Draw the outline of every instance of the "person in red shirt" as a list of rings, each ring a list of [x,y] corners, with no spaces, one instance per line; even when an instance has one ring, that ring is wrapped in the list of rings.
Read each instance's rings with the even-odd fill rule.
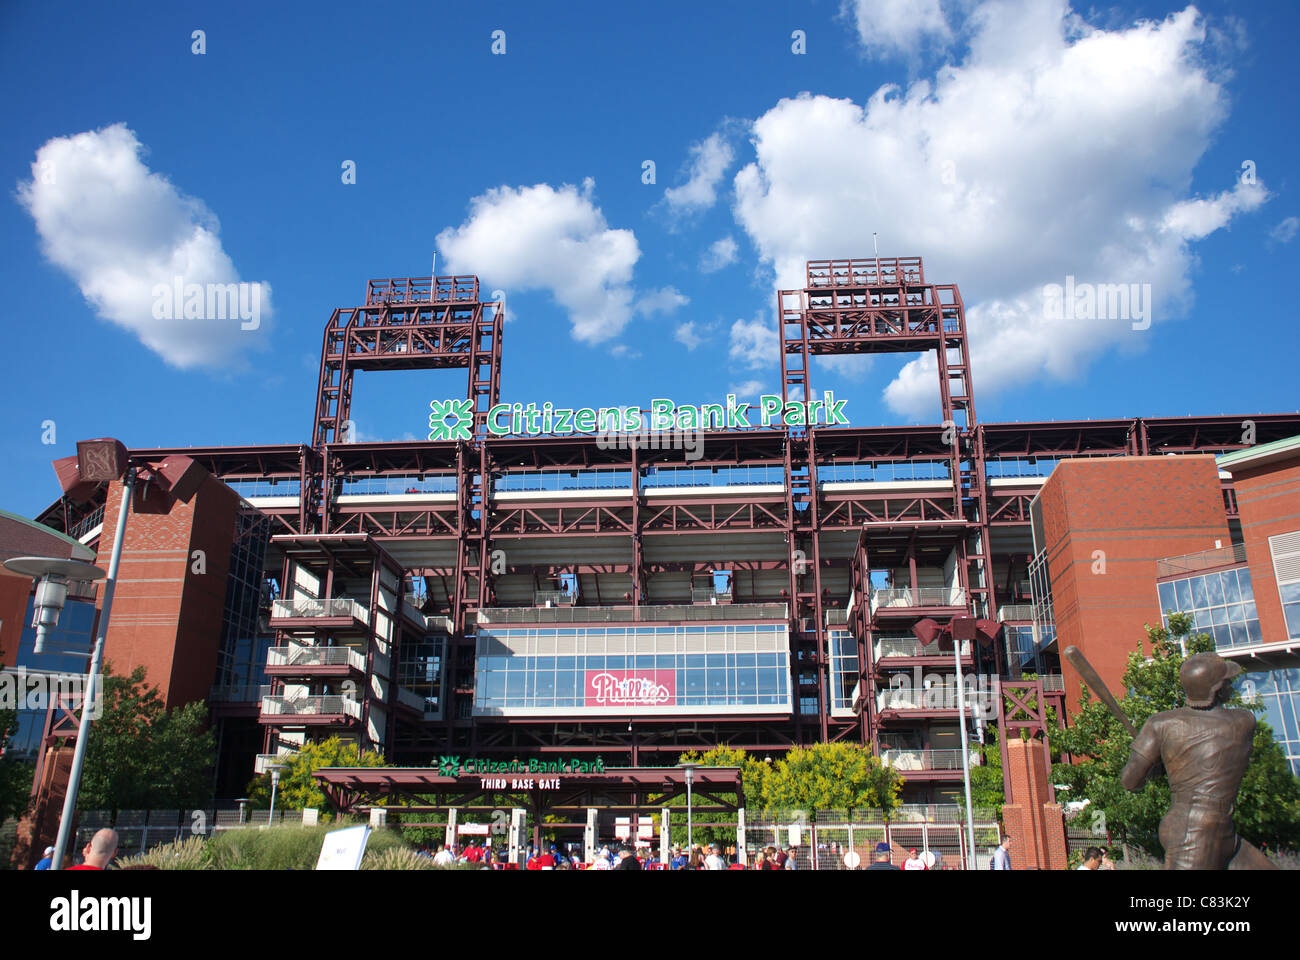
[[[103,870],[110,864],[116,855],[118,843],[118,836],[112,828],[103,828],[95,833],[90,841],[84,846],[83,851],[84,864],[67,868],[71,870]]]
[[[466,861],[470,863],[479,863],[482,859],[483,855],[483,851],[482,847],[474,845],[472,841],[465,851],[464,856]]]

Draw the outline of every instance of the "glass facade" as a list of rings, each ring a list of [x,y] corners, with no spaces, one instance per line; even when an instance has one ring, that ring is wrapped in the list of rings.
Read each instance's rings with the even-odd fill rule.
[[[1195,632],[1211,634],[1218,649],[1223,649],[1263,643],[1249,570],[1244,567],[1204,573],[1158,583],[1158,591],[1163,623],[1167,626],[1169,612],[1189,613],[1195,616]]]
[[[1245,700],[1259,703],[1265,708],[1259,719],[1269,724],[1276,740],[1287,755],[1294,773],[1300,777],[1300,684],[1300,668],[1244,672],[1233,684]]]
[[[88,668],[94,641],[92,634],[96,617],[95,603],[69,599],[59,616],[58,623],[49,633],[43,653],[38,656],[34,653],[36,629],[30,625],[34,611],[32,602],[29,598],[15,663],[24,669],[84,675]],[[46,710],[42,707],[37,709],[22,709],[17,711],[17,731],[11,739],[9,748],[15,757],[30,758],[36,755],[43,732]]]
[[[582,626],[569,627],[480,625],[476,641],[474,716],[547,715],[597,715],[749,713],[785,714],[791,711],[788,627],[784,624],[699,624],[674,625]]]
[[[833,629],[828,632],[828,640],[830,649],[831,691],[829,708],[832,713],[846,712],[851,713],[858,685],[859,673],[857,641],[848,630]]]
[[[263,573],[267,546],[271,533],[272,519],[259,513],[241,511],[237,516],[235,541],[232,548],[225,605],[214,686],[223,690],[222,696],[240,701],[257,699],[257,687],[268,682],[265,671],[268,650],[274,641],[268,618],[270,602],[269,585],[264,589]]]
[[[440,718],[442,714],[442,698],[443,668],[447,638],[441,635],[430,635],[417,642],[406,641],[401,645],[397,677],[398,684],[423,698],[426,719]]]
[[[1284,614],[1288,638],[1293,640],[1300,639],[1300,581],[1287,584],[1279,584],[1279,592]]]

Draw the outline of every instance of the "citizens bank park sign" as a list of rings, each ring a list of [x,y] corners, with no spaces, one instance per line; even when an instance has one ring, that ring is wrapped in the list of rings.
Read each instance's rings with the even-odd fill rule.
[[[761,395],[757,404],[738,401],[735,394],[727,394],[725,403],[680,405],[669,399],[652,398],[648,412],[632,407],[580,408],[556,408],[550,401],[542,404],[500,403],[488,409],[487,430],[493,436],[544,436],[603,433],[607,434],[760,427],[848,425],[848,417],[842,412],[847,400],[836,400],[833,391],[827,390],[822,399],[787,401],[776,395]],[[473,400],[430,401],[429,440],[471,440],[473,426]]]

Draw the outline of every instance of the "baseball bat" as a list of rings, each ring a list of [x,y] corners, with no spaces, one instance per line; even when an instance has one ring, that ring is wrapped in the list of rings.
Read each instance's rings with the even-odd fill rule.
[[[1125,714],[1096,671],[1076,646],[1071,645],[1065,649],[1064,656],[1078,672],[1088,686],[1131,735],[1136,739],[1138,732]]]

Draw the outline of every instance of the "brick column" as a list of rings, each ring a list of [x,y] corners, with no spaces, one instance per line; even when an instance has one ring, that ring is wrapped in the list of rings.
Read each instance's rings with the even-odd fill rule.
[[[1004,830],[1014,838],[1010,852],[1013,869],[1067,869],[1067,851],[1063,816],[1060,804],[1052,802],[1048,756],[1042,741],[1013,739],[1007,742],[1007,768],[1004,781],[1009,785],[1007,801],[1003,808]]]

